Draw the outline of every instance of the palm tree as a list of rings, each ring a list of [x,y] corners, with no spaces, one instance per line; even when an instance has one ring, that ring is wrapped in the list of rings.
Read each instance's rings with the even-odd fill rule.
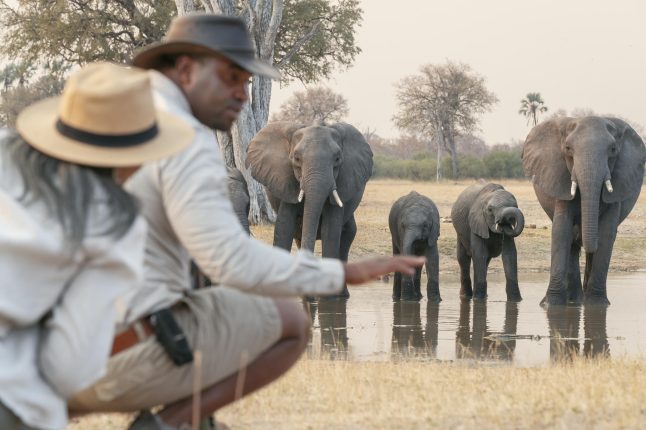
[[[527,117],[528,125],[532,120],[534,127],[538,122],[538,114],[546,112],[548,109],[544,104],[540,93],[528,93],[526,97],[521,100],[521,107],[518,113]]]

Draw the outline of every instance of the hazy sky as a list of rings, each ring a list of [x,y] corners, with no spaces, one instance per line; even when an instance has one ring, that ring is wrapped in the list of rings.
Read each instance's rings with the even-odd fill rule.
[[[428,63],[439,64],[449,60],[467,63],[486,80],[486,86],[500,99],[491,112],[482,116],[479,135],[489,144],[507,142],[511,139],[524,139],[529,129],[524,118],[517,114],[521,99],[529,92],[540,92],[551,112],[560,109],[589,108],[597,112],[618,115],[646,126],[646,0],[545,0],[541,1],[511,0],[397,0],[361,0],[363,22],[356,35],[358,45],[362,50],[351,69],[336,72],[327,85],[347,98],[350,111],[347,121],[361,129],[369,127],[383,137],[395,137],[401,132],[393,125],[392,116],[397,109],[394,83],[407,75],[418,73],[420,66]],[[293,92],[304,88],[299,82],[284,88],[274,87],[271,109],[276,110]]]

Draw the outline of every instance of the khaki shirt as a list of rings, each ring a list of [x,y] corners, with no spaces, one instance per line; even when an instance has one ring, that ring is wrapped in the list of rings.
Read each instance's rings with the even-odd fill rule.
[[[179,87],[161,73],[150,71],[156,106],[184,119],[195,129],[195,141],[184,151],[167,159],[146,164],[126,183],[126,188],[140,200],[142,213],[149,225],[144,268],[144,284],[131,303],[127,320],[133,321],[161,308],[170,306],[179,301],[191,284],[189,277],[189,264],[192,257],[204,273],[214,281],[224,285],[260,295],[286,296],[330,294],[341,292],[344,282],[344,271],[340,261],[333,259],[321,259],[304,250],[293,255],[284,250],[272,247],[248,236],[239,223],[228,198],[227,175],[214,132],[199,122],[192,114],[189,104]]]

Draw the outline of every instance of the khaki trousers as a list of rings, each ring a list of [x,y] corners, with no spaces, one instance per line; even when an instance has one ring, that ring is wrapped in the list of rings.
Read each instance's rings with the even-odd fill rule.
[[[272,300],[264,297],[247,294],[225,287],[211,287],[190,292],[181,303],[172,308],[173,313],[188,339],[193,351],[202,351],[201,388],[206,388],[233,374],[267,350],[279,340],[282,330],[279,314]],[[178,367],[171,361],[153,335],[145,340],[111,357],[108,363],[107,374],[91,387],[77,394],[68,403],[71,412],[130,412],[170,403],[192,396],[195,365],[191,363]]]

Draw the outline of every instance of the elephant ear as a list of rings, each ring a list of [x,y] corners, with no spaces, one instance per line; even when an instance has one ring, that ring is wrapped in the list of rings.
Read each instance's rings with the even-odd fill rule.
[[[613,203],[620,202],[635,196],[639,193],[643,181],[644,173],[644,163],[646,160],[646,149],[643,141],[631,126],[621,119],[613,118],[607,118],[617,128],[617,139],[621,144],[621,148],[616,160],[611,176],[611,181],[614,189],[610,194],[604,186],[602,193],[602,200],[607,203]]]
[[[522,156],[523,166],[527,175],[532,177],[532,183],[548,195],[559,200],[572,200],[571,189],[571,174],[567,167],[562,151],[562,143],[574,124],[574,119],[565,117],[549,120],[537,125],[531,130],[524,143]]]
[[[337,180],[337,190],[342,201],[345,202],[355,197],[365,186],[372,173],[373,161],[373,154],[371,149],[361,132],[351,125],[344,123],[338,123],[330,126],[338,132],[340,139],[338,143],[342,150],[342,163],[339,169]]]
[[[488,200],[489,191],[484,188],[477,196],[469,211],[468,218],[471,232],[484,239],[489,239],[489,228],[486,219],[486,207]]]
[[[294,132],[304,126],[291,122],[275,122],[269,124],[259,131],[251,141],[247,150],[246,166],[250,169],[251,175],[268,189],[270,193],[282,201],[297,204],[300,186],[294,174],[291,162],[289,157],[291,141]]]

